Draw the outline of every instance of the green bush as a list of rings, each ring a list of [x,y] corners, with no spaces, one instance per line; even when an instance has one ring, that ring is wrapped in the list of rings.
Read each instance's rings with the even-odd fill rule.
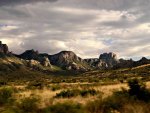
[[[0,83],[0,87],[3,86],[7,85],[7,82],[6,81],[2,81],[1,79]]]
[[[56,91],[61,89],[61,86],[59,85],[54,85],[50,86],[50,87],[52,91]]]
[[[31,82],[30,82],[26,88],[29,89],[43,89],[45,85],[43,82],[35,81]]]
[[[3,105],[8,103],[11,102],[12,99],[13,101],[12,96],[13,92],[12,88],[4,88],[6,87],[0,89],[0,105]]]
[[[137,79],[132,79],[134,80],[129,81],[128,86],[129,84],[129,90],[123,89],[121,90],[123,91],[118,91],[113,93],[112,95],[108,97],[103,99],[99,99],[92,102],[87,103],[86,107],[87,113],[111,113],[117,111],[120,113],[133,113],[140,112],[137,110],[141,110],[140,113],[149,113],[150,108],[147,106],[149,106],[150,98],[150,91],[147,89],[146,88],[144,84],[139,82]]]
[[[43,112],[46,113],[84,113],[84,111],[81,105],[79,104],[78,104],[71,102],[68,102],[64,103],[58,103],[49,107],[46,108],[46,110],[45,108]]]
[[[33,96],[22,99],[19,103],[17,103],[18,112],[19,111],[22,113],[37,113],[38,109],[39,110],[38,106],[39,98],[34,96],[32,97]]]
[[[80,90],[76,89],[71,90],[67,89],[69,90],[64,90],[59,93],[57,93],[55,97],[58,98],[69,98],[74,97],[79,95]]]
[[[81,90],[80,92],[80,95],[83,97],[85,97],[89,95],[94,96],[95,94],[96,96],[98,92],[94,89],[89,89],[85,90]]]
[[[55,97],[58,98],[69,98],[79,96],[86,97],[90,95],[93,96],[99,94],[97,93],[99,92],[94,89],[81,89],[83,90],[75,89],[71,89],[73,90],[67,89],[69,90],[64,90],[59,93],[57,93]]]
[[[132,96],[134,96],[138,99],[143,101],[148,102],[150,101],[150,90],[146,89],[146,87],[144,83],[140,83],[140,81],[136,79],[132,79],[134,80],[130,80],[128,83],[130,89],[129,90],[129,94]]]

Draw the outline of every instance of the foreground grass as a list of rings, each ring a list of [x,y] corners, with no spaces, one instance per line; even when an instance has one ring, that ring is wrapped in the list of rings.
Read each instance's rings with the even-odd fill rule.
[[[133,80],[128,82],[128,88],[119,89],[111,94],[107,95],[108,96],[102,94],[102,92],[98,91],[93,87],[93,89],[89,88],[89,86],[84,86],[76,87],[76,89],[73,88],[68,90],[66,90],[62,89],[67,87],[61,86],[57,89],[59,90],[54,90],[49,87],[48,86],[49,90],[44,88],[45,89],[28,89],[28,87],[24,87],[24,89],[20,88],[21,87],[16,88],[12,87],[1,87],[0,90],[0,113],[149,113],[150,109],[150,91],[145,85],[145,84],[137,80]],[[29,94],[28,94],[22,95],[24,94],[22,93],[27,91],[34,91]],[[110,88],[110,86],[105,86],[105,88]],[[84,104],[80,101],[84,100]],[[117,87],[119,86],[115,86],[115,88]],[[68,87],[71,88],[71,86]]]

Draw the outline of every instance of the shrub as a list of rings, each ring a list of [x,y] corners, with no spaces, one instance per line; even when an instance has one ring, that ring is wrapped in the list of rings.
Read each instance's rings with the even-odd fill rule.
[[[39,98],[34,96],[33,97],[29,97],[22,99],[18,104],[17,102],[17,107],[20,111],[22,113],[37,113],[38,109],[39,110],[38,106]]]
[[[50,86],[50,87],[52,91],[60,90],[61,88],[61,86],[59,85],[54,85]]]
[[[140,83],[137,79],[132,79],[134,80],[130,80],[128,83],[130,90],[129,88],[129,93],[131,96],[135,96],[137,99],[142,100],[146,102],[150,101],[150,92],[147,88],[146,90],[146,87],[144,83]]]
[[[44,113],[84,113],[84,111],[81,105],[79,104],[78,104],[71,102],[67,102],[63,103],[58,103],[49,107],[47,107],[44,111]]]
[[[90,95],[94,96],[95,94],[96,96],[98,92],[94,89],[88,89],[86,90],[82,90],[80,91],[80,95],[83,97]]]
[[[115,111],[117,111],[121,113],[132,113],[137,112],[144,113],[148,113],[150,109],[148,106],[149,106],[150,98],[150,91],[147,89],[146,88],[144,84],[139,82],[137,79],[130,80],[128,84],[130,89],[129,90],[123,89],[121,90],[123,91],[118,91],[113,93],[112,95],[108,97],[103,99],[99,99],[92,102],[90,102],[86,105],[87,113],[111,113]],[[141,111],[138,111],[139,110]]]
[[[2,81],[1,79],[0,83],[0,87],[3,86],[7,85],[7,82],[6,81]]]
[[[55,97],[58,98],[69,98],[77,96],[80,96],[85,97],[90,95],[93,96],[99,94],[97,93],[99,92],[94,89],[82,89],[84,90],[74,89],[71,90],[67,89],[69,90],[64,90],[59,93],[57,93]]]
[[[80,90],[76,89],[71,90],[67,89],[69,90],[64,90],[59,93],[57,93],[55,97],[58,98],[69,98],[74,97],[79,95]]]
[[[114,92],[114,94],[108,97],[103,99],[101,98],[91,102],[88,102],[86,106],[87,113],[113,113],[113,111],[122,111],[124,105],[126,105],[129,101],[132,102],[132,98],[130,101],[129,96],[127,92],[118,91],[120,92]]]
[[[31,82],[30,82],[26,88],[29,89],[43,89],[45,85],[43,82],[35,81]]]
[[[11,102],[12,98],[13,90],[10,88],[3,88],[1,89],[0,90],[0,105],[3,105],[8,103]]]

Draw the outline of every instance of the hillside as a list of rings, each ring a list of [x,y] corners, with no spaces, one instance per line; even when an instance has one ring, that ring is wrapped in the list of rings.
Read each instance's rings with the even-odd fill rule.
[[[141,60],[137,61],[130,60],[118,59],[116,54],[111,52],[109,53],[105,53],[100,55],[99,58],[83,59],[76,55],[74,52],[70,51],[62,51],[56,54],[52,55],[39,53],[39,52],[32,49],[33,50],[27,50],[21,54],[19,55],[9,52],[9,49],[7,45],[0,42],[0,73],[1,77],[5,75],[9,76],[17,74],[18,78],[27,78],[33,75],[33,76],[38,75],[48,76],[50,77],[50,75],[55,76],[75,76],[76,78],[76,75],[81,76],[81,77],[83,81],[96,79],[109,77],[107,78],[123,78],[123,79],[128,77],[128,75],[131,77],[137,76],[142,77],[146,76],[145,77],[149,76],[149,68],[150,60],[144,57]],[[13,80],[13,76],[11,77]]]

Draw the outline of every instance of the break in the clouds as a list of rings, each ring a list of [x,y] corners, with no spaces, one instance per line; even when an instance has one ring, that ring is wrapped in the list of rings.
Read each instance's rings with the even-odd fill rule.
[[[51,54],[53,54],[63,50],[68,50],[73,51],[83,58],[94,57],[98,57],[100,53],[107,52],[113,52],[117,53],[120,57],[124,57],[128,58],[133,57],[150,56],[150,11],[149,13],[150,5],[150,0],[87,0],[0,0],[0,38],[3,42],[8,44],[10,48],[13,52],[20,53],[28,49],[34,49],[44,53],[45,52]]]

